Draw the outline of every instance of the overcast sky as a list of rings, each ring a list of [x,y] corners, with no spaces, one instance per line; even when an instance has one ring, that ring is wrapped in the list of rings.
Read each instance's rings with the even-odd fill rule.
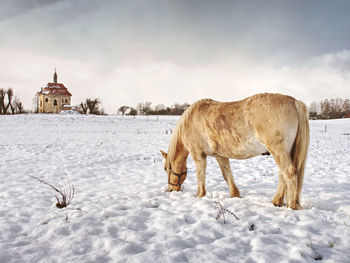
[[[34,95],[51,80],[56,66],[59,80],[72,92],[72,103],[77,104],[88,97],[99,97],[107,113],[115,113],[121,105],[136,106],[138,102],[151,101],[153,106],[161,103],[167,105],[186,102],[191,103],[202,98],[211,98],[223,101],[239,100],[259,92],[277,92],[291,95],[307,103],[333,97],[350,98],[350,1],[345,0],[319,1],[277,0],[273,1],[183,0],[129,0],[125,1],[89,0],[0,0],[0,88],[12,87],[27,109],[31,108]]]

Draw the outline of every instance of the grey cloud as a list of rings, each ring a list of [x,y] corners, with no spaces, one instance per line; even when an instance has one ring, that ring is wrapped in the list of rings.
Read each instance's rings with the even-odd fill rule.
[[[4,43],[11,47],[27,49],[42,53],[51,54],[83,60],[94,60],[98,62],[116,65],[134,60],[138,62],[153,60],[171,60],[177,63],[209,63],[213,60],[224,58],[234,53],[243,53],[259,59],[273,58],[277,63],[299,62],[308,57],[347,48],[350,40],[350,34],[345,34],[350,26],[348,15],[350,8],[350,1],[336,1],[337,5],[329,1],[194,1],[134,1],[67,1],[16,1],[13,5],[5,4],[1,9],[3,14],[7,11],[17,16],[11,15],[0,23],[0,32],[4,37]]]
[[[30,0],[26,1],[20,0],[2,0],[0,4],[1,7],[0,12],[0,21],[1,21],[15,17],[27,13],[27,12],[37,8],[41,9],[42,7],[53,4],[59,1],[60,0]]]

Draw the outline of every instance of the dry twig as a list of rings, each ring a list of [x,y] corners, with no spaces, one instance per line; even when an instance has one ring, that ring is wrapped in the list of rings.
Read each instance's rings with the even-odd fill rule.
[[[41,178],[33,176],[29,176],[48,186],[56,192],[55,197],[57,201],[56,206],[58,208],[63,208],[69,205],[72,201],[74,197],[75,189],[68,176],[66,176],[66,180],[64,182],[63,189],[55,186],[49,182]]]
[[[215,202],[215,203],[217,207],[219,210],[217,215],[216,220],[219,220],[221,217],[222,216],[224,221],[224,225],[226,223],[225,218],[225,213],[229,213],[229,214],[234,216],[238,221],[240,219],[231,211],[225,208],[220,202],[216,201]]]

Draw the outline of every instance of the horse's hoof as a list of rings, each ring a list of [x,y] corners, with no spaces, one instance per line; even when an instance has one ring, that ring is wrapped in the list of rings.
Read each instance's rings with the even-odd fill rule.
[[[230,195],[232,199],[233,198],[235,197],[239,198],[240,197],[240,193],[238,192],[239,193],[235,193]]]
[[[302,209],[301,205],[297,204],[289,207],[292,209],[295,210],[301,210]]]
[[[275,201],[277,200],[273,200],[272,203],[273,204],[278,207],[282,207],[283,205],[283,200],[281,201],[279,200]]]
[[[205,196],[206,195],[205,191],[204,193],[197,193],[197,197],[201,197],[200,198]]]
[[[288,207],[294,210],[301,210],[302,208],[300,204],[298,203],[300,202],[296,202],[290,205],[288,203],[287,206]]]
[[[230,190],[230,194],[231,198],[234,197],[240,197],[240,192],[236,186],[232,187]]]

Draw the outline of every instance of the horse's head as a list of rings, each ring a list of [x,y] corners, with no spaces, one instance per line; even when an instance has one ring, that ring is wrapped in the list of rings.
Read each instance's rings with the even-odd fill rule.
[[[168,190],[169,192],[174,191],[179,191],[181,190],[181,186],[184,181],[186,178],[187,174],[187,170],[182,172],[180,171],[175,170],[176,168],[171,166],[173,165],[171,164],[167,154],[163,151],[161,151],[163,158],[164,156],[165,161],[164,166],[164,170],[166,171],[168,178]]]

